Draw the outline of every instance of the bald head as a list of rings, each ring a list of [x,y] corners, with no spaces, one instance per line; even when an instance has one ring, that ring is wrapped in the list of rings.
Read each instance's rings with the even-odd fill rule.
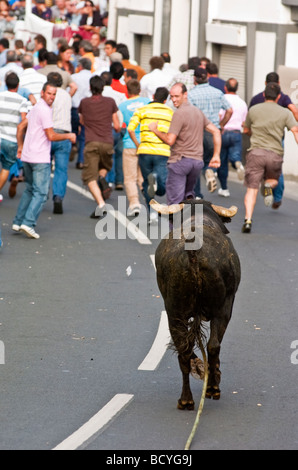
[[[236,93],[238,89],[238,82],[235,78],[231,78],[227,80],[225,84],[226,92],[229,93]]]
[[[185,84],[179,82],[173,85],[170,91],[170,96],[173,103],[176,108],[179,108],[183,103],[187,101],[187,89],[185,85]]]

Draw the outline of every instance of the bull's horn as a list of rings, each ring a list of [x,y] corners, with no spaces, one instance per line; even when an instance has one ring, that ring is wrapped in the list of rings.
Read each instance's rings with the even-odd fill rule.
[[[183,209],[184,207],[184,203],[169,205],[171,206],[162,205],[153,199],[150,201],[150,205],[154,210],[163,215],[167,215],[177,213]]]
[[[229,209],[224,207],[211,204],[212,207],[215,212],[220,216],[227,217],[231,217],[235,216],[238,210],[239,209],[235,206],[231,206]]]

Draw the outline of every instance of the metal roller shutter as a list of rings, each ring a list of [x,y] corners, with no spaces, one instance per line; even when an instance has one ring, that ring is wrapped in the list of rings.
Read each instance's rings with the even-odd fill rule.
[[[149,62],[152,57],[153,46],[152,45],[152,36],[147,35],[143,35],[141,36],[140,45],[140,59],[139,64],[147,73],[151,71],[150,68]]]
[[[221,47],[219,65],[219,77],[225,80],[232,78],[237,78],[239,85],[237,94],[244,100],[246,101],[246,47],[236,47],[232,46],[222,45]]]

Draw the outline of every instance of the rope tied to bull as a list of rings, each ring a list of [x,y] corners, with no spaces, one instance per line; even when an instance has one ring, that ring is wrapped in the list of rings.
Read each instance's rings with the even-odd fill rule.
[[[195,421],[191,432],[186,443],[184,451],[185,450],[189,450],[193,439],[197,430],[199,423],[200,418],[203,410],[207,388],[208,380],[208,364],[206,352],[204,347],[200,347],[202,353],[204,365],[204,379],[202,392],[200,401]]]

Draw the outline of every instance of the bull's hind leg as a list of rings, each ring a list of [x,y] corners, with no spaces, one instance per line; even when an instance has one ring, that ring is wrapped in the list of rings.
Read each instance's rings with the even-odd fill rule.
[[[190,359],[178,355],[178,359],[180,367],[182,374],[183,383],[181,396],[178,401],[177,407],[182,410],[186,409],[189,410],[193,410],[195,405],[190,387],[189,377],[190,371]]]
[[[182,378],[183,382],[181,395],[178,401],[177,409],[182,409],[193,410],[195,405],[190,387],[189,376],[191,368],[190,361],[191,359],[196,357],[193,352],[194,342],[189,338],[187,326],[179,322],[179,324],[175,323],[175,324],[169,322],[169,327],[171,335],[175,349],[178,353],[178,358],[180,369],[182,373]]]
[[[208,342],[207,349],[208,355],[209,373],[207,389],[206,394],[206,398],[212,398],[219,401],[220,397],[221,391],[219,386],[221,378],[220,363],[220,355],[221,343],[227,327],[231,317],[233,301],[234,300],[228,299],[223,310],[223,315],[220,315],[218,318],[211,320],[210,327],[210,338]]]

